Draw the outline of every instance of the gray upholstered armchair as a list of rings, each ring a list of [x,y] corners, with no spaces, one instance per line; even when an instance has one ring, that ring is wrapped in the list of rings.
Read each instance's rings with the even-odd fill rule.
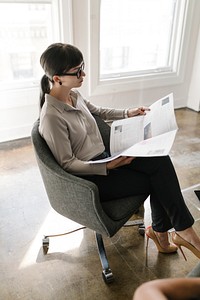
[[[31,135],[37,161],[48,197],[51,205],[58,213],[94,231],[96,238],[99,254],[103,270],[102,275],[106,283],[113,281],[113,275],[109,265],[104,247],[102,235],[105,235],[111,237],[127,222],[134,213],[138,212],[148,195],[141,195],[101,203],[99,197],[98,189],[96,185],[91,182],[68,173],[60,167],[54,158],[44,139],[40,135],[38,129],[39,121],[36,121],[33,127]],[[94,116],[99,127],[105,144],[106,150],[109,151],[109,146],[110,126],[108,125],[98,117]],[[143,209],[142,210],[142,220],[136,220],[135,225],[139,225],[139,234],[144,234]],[[48,250],[49,236],[45,236],[43,243],[43,249],[47,252]]]

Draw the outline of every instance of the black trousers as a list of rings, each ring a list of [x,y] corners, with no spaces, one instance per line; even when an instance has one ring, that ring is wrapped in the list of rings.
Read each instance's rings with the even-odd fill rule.
[[[152,218],[152,226],[155,231],[164,232],[172,228],[178,231],[184,230],[192,226],[194,222],[194,220],[186,205],[180,189],[180,187],[176,173],[170,158],[168,155],[163,157],[157,157],[135,158],[130,165],[127,165],[110,171],[107,176],[94,175],[82,176],[81,177],[93,182],[98,186],[101,202],[125,197],[129,196],[147,193],[150,197],[150,201]]]

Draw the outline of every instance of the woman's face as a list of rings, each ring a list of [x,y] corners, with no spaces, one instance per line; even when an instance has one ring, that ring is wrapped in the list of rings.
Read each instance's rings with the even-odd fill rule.
[[[81,86],[83,82],[83,77],[87,75],[85,74],[84,69],[84,62],[81,63],[81,64],[77,66],[72,68],[68,71],[67,72],[60,75],[59,76],[63,86],[66,86],[72,88],[76,88]]]

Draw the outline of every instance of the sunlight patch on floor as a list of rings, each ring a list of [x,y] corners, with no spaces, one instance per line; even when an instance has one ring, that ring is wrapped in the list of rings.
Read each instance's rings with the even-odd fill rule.
[[[25,268],[31,265],[36,263],[37,258],[42,246],[42,240],[44,236],[51,235],[62,234],[82,227],[81,225],[70,220],[62,216],[56,212],[52,208],[48,214],[36,235],[34,239],[31,243],[29,248],[21,262],[19,266],[19,269]],[[57,252],[64,252],[69,251],[75,249],[79,247],[82,241],[83,237],[83,229],[78,231],[64,236],[58,237],[53,237],[48,240],[50,240],[49,249],[48,253]]]

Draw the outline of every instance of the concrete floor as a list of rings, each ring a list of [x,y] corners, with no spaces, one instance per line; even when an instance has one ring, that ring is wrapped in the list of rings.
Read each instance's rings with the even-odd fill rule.
[[[135,227],[122,228],[112,239],[105,238],[105,243],[107,254],[115,279],[112,284],[106,286],[101,276],[101,266],[95,244],[94,233],[87,228],[70,235],[51,239],[48,255],[43,255],[41,243],[44,234],[53,234],[77,228],[77,224],[60,216],[50,208],[34,155],[30,139],[24,139],[0,144],[0,221],[0,300],[14,300],[18,299],[29,300],[80,300],[92,300],[96,298],[100,300],[111,300],[131,299],[137,286],[146,281],[158,278],[185,276],[199,262],[196,257],[186,250],[187,262],[183,258],[180,253],[168,255],[158,253],[152,240],[149,244],[148,255],[148,266],[145,266],[145,242],[144,237],[140,236]],[[195,189],[200,189],[200,114],[188,109],[179,109],[176,113],[179,130],[171,152],[171,156],[177,172],[185,200],[196,220],[195,227],[200,234],[200,203],[194,192]],[[145,206],[145,224],[149,225],[150,219],[148,201]]]

